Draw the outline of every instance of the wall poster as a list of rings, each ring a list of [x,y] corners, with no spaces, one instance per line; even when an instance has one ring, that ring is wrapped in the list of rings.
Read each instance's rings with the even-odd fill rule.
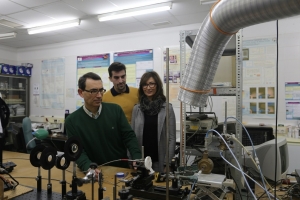
[[[148,71],[153,71],[153,49],[147,49],[143,50],[128,51],[122,52],[115,52],[113,55],[114,62],[120,62],[126,65],[126,81],[129,86],[136,87],[138,88],[139,86],[140,79],[143,74]]]
[[[177,97],[178,95],[180,84],[180,48],[178,45],[177,47],[173,47],[169,48],[169,101],[172,105],[174,107],[178,107],[180,106],[180,102]],[[163,68],[164,70],[164,83],[166,83],[166,51],[164,51],[163,54],[164,64]],[[186,47],[186,64],[187,66],[188,62],[191,52],[191,49],[187,44]]]
[[[64,103],[65,69],[65,62],[64,58],[58,58],[54,59],[42,60],[41,69],[41,76],[40,97],[40,107],[44,108],[55,109],[64,109]]]
[[[300,82],[285,82],[285,91],[286,109],[286,119],[289,120],[299,120],[300,118],[300,101],[299,103],[300,97]]]
[[[110,56],[109,52],[104,54],[90,55],[81,56],[77,56],[77,73],[76,86],[80,77],[84,74],[88,72],[93,72],[97,74],[101,77],[103,83],[103,87],[107,90],[111,89],[110,88],[110,83],[109,79],[108,68],[110,64]],[[80,108],[83,105],[84,101],[77,93],[76,104],[76,109]]]
[[[260,39],[247,40],[243,41],[243,117],[264,118],[274,118],[276,105],[275,104],[276,78],[276,56],[277,52],[276,47],[276,38],[264,38]]]

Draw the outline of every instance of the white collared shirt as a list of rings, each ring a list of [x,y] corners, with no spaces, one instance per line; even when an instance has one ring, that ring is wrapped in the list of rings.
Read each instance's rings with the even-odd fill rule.
[[[84,104],[83,107],[83,108],[86,113],[92,118],[97,119],[100,115],[102,108],[102,103],[99,107],[99,108],[96,114],[94,114],[88,110],[85,106]]]

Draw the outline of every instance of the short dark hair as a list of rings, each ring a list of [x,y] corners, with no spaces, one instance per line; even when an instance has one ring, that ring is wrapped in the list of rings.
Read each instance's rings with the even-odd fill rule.
[[[152,77],[155,81],[156,85],[156,92],[153,97],[153,100],[157,98],[157,97],[161,97],[165,102],[166,100],[166,98],[163,92],[163,84],[158,74],[154,71],[150,71],[143,74],[140,81],[139,90],[139,100],[141,99],[142,95],[144,95],[143,87],[149,79],[150,78]]]
[[[125,70],[125,74],[126,72],[126,67],[123,63],[117,62],[113,62],[108,68],[109,77],[112,77],[112,71],[114,71],[118,72],[124,70]]]
[[[78,86],[80,89],[85,90],[86,84],[86,79],[91,78],[89,79],[97,80],[101,80],[101,78],[98,74],[91,72],[89,72],[85,74],[80,77],[78,81]]]

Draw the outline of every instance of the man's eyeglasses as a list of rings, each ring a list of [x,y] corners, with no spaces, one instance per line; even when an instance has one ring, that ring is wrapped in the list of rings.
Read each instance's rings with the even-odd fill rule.
[[[100,94],[104,94],[106,91],[106,89],[102,88],[98,89],[84,90],[84,91],[88,92],[92,95],[97,95],[100,91]]]
[[[151,88],[152,88],[156,87],[156,83],[150,83],[148,84],[143,84],[143,86],[141,86],[145,89],[149,87],[148,86]]]

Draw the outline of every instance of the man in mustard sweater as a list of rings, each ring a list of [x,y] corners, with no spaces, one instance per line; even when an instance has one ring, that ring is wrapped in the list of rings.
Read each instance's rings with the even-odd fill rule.
[[[141,159],[141,152],[139,148],[136,136],[125,116],[124,113],[119,105],[110,103],[102,103],[102,96],[106,90],[103,87],[101,77],[94,73],[90,72],[79,78],[78,85],[78,93],[84,100],[84,105],[66,118],[65,126],[67,131],[68,137],[75,135],[79,137],[84,149],[78,160],[76,162],[78,167],[83,171],[88,170],[92,161],[98,164],[98,165],[123,158],[127,158],[127,150],[130,152],[132,159]],[[127,162],[118,161],[110,163],[111,166],[123,167],[127,167],[129,166]]]
[[[138,88],[131,87],[126,84],[126,68],[124,64],[119,62],[114,62],[108,67],[109,77],[110,81],[112,82],[114,86],[107,92],[103,95],[103,102],[106,102],[115,103],[121,106],[124,112],[129,123],[130,125],[131,121],[131,118],[132,112],[134,105],[138,103]]]

